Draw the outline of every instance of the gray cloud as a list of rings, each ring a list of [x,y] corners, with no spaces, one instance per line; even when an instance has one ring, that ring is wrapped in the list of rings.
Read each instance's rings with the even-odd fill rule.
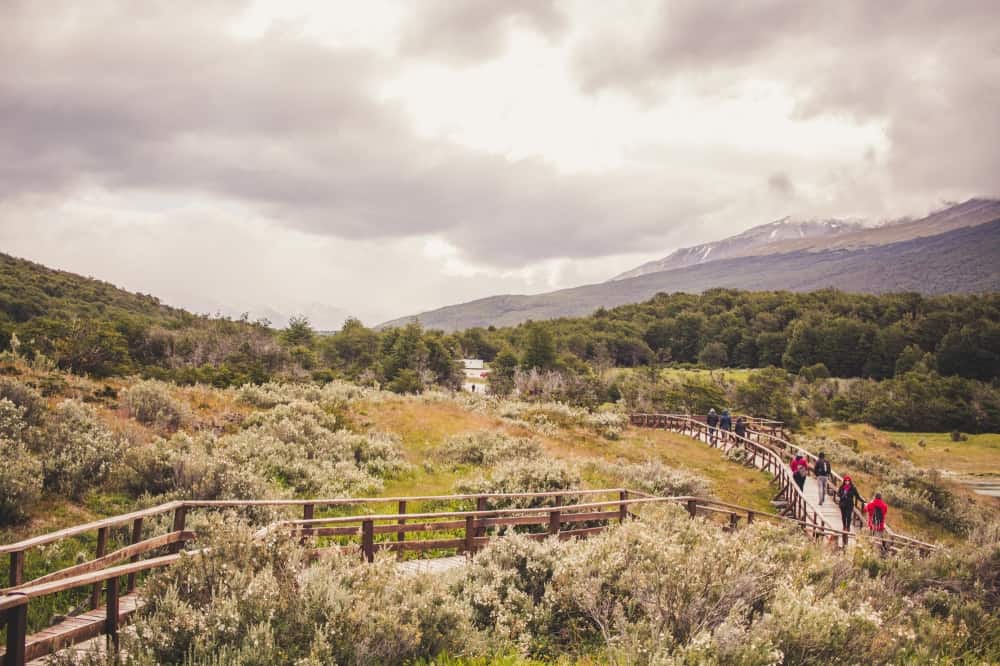
[[[515,265],[552,256],[600,256],[638,249],[666,236],[664,220],[679,220],[712,207],[690,195],[669,195],[650,173],[624,171],[604,176],[565,176],[541,161],[513,162],[448,144],[417,139],[396,108],[376,101],[374,87],[393,66],[370,54],[326,48],[279,32],[248,40],[227,36],[225,23],[239,12],[240,3],[141,4],[107,2],[84,10],[25,2],[8,6],[0,32],[0,59],[17,65],[0,69],[0,198],[68,190],[81,185],[219,196],[254,205],[282,225],[354,240],[438,233],[455,243],[472,258],[497,265]],[[559,21],[532,3],[520,3],[509,11],[550,26]]]
[[[795,186],[788,174],[781,172],[775,172],[769,176],[767,182],[768,188],[771,193],[783,198],[789,198],[795,194]]]
[[[854,0],[833,3],[772,0],[748,3],[716,3],[697,0],[662,0],[650,25],[637,35],[597,29],[581,40],[573,61],[581,88],[594,93],[607,90],[625,91],[644,101],[669,97],[673,84],[683,84],[707,95],[727,95],[744,85],[765,81],[783,86],[795,96],[801,117],[843,116],[886,123],[889,142],[888,163],[895,186],[912,191],[931,188],[987,194],[996,193],[1000,178],[1000,151],[994,150],[1000,134],[996,113],[1000,99],[1000,22],[996,18],[997,4],[991,0],[932,0],[873,2]]]
[[[510,30],[514,28],[530,29],[549,37],[559,36],[568,26],[567,18],[556,5],[554,0],[426,0],[420,4],[420,12],[414,15],[404,30],[398,47],[404,54],[428,56],[454,63],[466,63],[484,60],[500,55],[505,49]]]

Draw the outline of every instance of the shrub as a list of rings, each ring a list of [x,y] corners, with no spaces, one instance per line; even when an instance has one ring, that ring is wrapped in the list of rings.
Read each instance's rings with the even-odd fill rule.
[[[475,633],[470,628],[468,607],[449,594],[444,580],[427,575],[407,576],[397,572],[394,559],[379,557],[373,565],[360,562],[356,556],[333,554],[308,567],[303,553],[289,538],[252,539],[247,529],[216,522],[209,551],[183,560],[150,581],[145,588],[147,603],[136,621],[136,638],[125,647],[138,663],[339,664],[401,664],[447,651],[463,650],[475,644]]]
[[[545,457],[541,457],[531,460],[515,460],[502,462],[492,469],[489,476],[460,482],[457,487],[458,492],[469,494],[486,493],[528,493],[567,490],[579,487],[580,478],[577,472],[561,461]],[[552,504],[552,500],[547,498],[517,498],[491,501],[494,506],[528,507],[548,505]],[[572,497],[566,496],[564,502]]]
[[[130,416],[142,423],[172,430],[176,430],[190,419],[190,411],[186,405],[171,396],[168,383],[152,380],[146,380],[133,385],[124,391],[123,404]]]
[[[36,427],[41,425],[47,410],[45,402],[41,395],[29,386],[11,378],[1,377],[0,382],[0,399],[6,399],[23,410],[22,418],[28,427]]]
[[[105,428],[92,408],[78,401],[64,400],[53,411],[48,419],[38,445],[38,455],[43,460],[44,488],[78,499],[87,489],[98,486],[106,480],[124,450],[124,442]]]
[[[621,435],[628,423],[628,417],[623,414],[611,412],[595,412],[586,416],[584,420],[586,426],[604,438],[611,440],[617,440]]]
[[[697,496],[706,497],[712,495],[710,483],[706,479],[688,471],[669,467],[658,461],[648,461],[644,463],[631,463],[619,462],[607,467],[607,471],[616,476],[620,477],[625,487],[660,496]]]
[[[0,481],[0,526],[18,522],[28,517],[27,508],[39,499],[42,488],[42,472],[41,463],[29,451],[20,438],[27,426],[24,420],[25,408],[16,405],[7,398],[1,398],[0,403]]]
[[[533,439],[511,437],[501,432],[492,431],[479,432],[453,436],[447,439],[439,450],[438,455],[445,460],[457,463],[481,466],[490,466],[506,460],[535,458],[543,454],[539,443]]]
[[[559,559],[568,555],[569,544],[555,540],[537,541],[522,535],[512,535],[491,542],[471,563],[465,577],[457,586],[459,597],[467,599],[471,608],[473,621],[478,628],[486,630],[499,647],[514,646],[521,652],[536,653],[541,652],[551,630],[559,630],[553,624],[553,615],[543,602]]]

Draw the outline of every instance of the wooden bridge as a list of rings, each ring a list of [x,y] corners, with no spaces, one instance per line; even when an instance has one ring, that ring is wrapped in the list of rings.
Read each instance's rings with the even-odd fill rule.
[[[838,532],[845,546],[853,538],[872,536],[862,531],[868,522],[864,510],[867,500],[860,493],[855,500],[853,519],[854,532],[844,532],[839,508],[836,501],[836,489],[843,480],[843,476],[832,469],[824,503],[820,506],[818,487],[813,477],[808,477],[802,491],[795,482],[789,465],[795,455],[803,455],[813,468],[818,459],[816,455],[790,442],[781,422],[767,419],[748,419],[749,426],[744,437],[716,427],[714,435],[703,417],[674,414],[655,414],[637,413],[631,415],[630,420],[633,426],[666,429],[692,437],[711,446],[717,446],[726,451],[743,450],[746,463],[772,474],[779,489],[775,500],[782,510],[782,514],[800,520],[809,530],[820,530],[828,534]],[[894,532],[887,523],[885,546],[890,549],[915,548],[925,551],[935,549],[934,545]]]
[[[119,629],[142,604],[136,577],[200,553],[198,549],[184,549],[199,536],[185,527],[190,512],[232,509],[268,509],[300,512],[301,517],[276,521],[258,531],[258,536],[280,533],[299,540],[314,558],[330,551],[353,552],[368,562],[380,551],[435,556],[456,553],[469,556],[506,532],[525,529],[529,538],[585,539],[625,520],[640,518],[644,506],[667,503],[683,504],[689,515],[718,523],[722,529],[733,530],[761,519],[799,526],[810,536],[846,538],[845,533],[830,526],[805,498],[791,478],[785,459],[795,447],[781,437],[761,429],[746,438],[729,437],[727,445],[744,447],[750,463],[773,474],[784,502],[785,515],[766,513],[702,497],[658,497],[623,488],[544,492],[406,497],[281,500],[178,501],[69,528],[0,547],[0,553],[9,556],[8,587],[0,589],[0,610],[6,623],[4,665],[19,665],[104,634],[117,647]],[[25,556],[53,543],[96,533],[96,547],[93,559],[25,581]],[[28,606],[33,600],[88,589],[83,606],[54,625],[28,635]],[[668,428],[707,441],[707,425],[689,416],[636,413],[631,419],[636,426]],[[881,540],[888,549],[914,548],[924,551],[935,547],[893,533]]]

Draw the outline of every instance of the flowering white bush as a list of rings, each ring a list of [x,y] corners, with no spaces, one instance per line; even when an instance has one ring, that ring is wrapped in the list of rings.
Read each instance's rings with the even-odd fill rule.
[[[23,520],[30,505],[39,499],[42,489],[42,469],[40,461],[29,451],[21,439],[27,426],[24,420],[25,409],[16,405],[7,398],[1,398],[0,403],[0,481],[0,526]]]
[[[447,439],[439,450],[439,454],[443,459],[458,463],[489,466],[505,460],[538,458],[542,453],[540,444],[534,439],[511,437],[501,432],[493,431],[483,431],[453,436]]]
[[[135,637],[126,641],[130,663],[323,664],[403,664],[422,657],[476,648],[476,636],[470,625],[468,606],[449,593],[446,580],[428,575],[407,576],[397,571],[394,558],[380,557],[371,566],[353,555],[332,554],[307,567],[303,552],[289,539],[274,537],[265,541],[253,541],[246,530],[218,522],[213,527],[209,552],[185,559],[150,581],[143,592],[147,602],[135,624]]]
[[[644,463],[630,463],[620,462],[607,466],[605,470],[620,478],[622,486],[659,496],[694,496],[707,497],[712,495],[710,481],[689,471],[669,467],[658,461],[649,461]]]
[[[458,492],[469,494],[486,493],[530,493],[577,489],[580,484],[580,476],[573,468],[555,458],[541,457],[531,460],[513,460],[501,462],[491,470],[489,476],[460,482],[457,487]],[[503,506],[524,507],[551,504],[552,500],[541,498],[519,498],[503,500],[491,500],[491,506]],[[568,495],[564,500],[572,499]]]
[[[583,421],[587,427],[606,439],[615,440],[619,438],[624,431],[629,422],[628,417],[624,414],[612,412],[596,412],[586,415]]]
[[[56,406],[47,419],[43,434],[41,434],[38,454],[42,461],[45,488],[77,499],[89,488],[100,485],[110,474],[115,464],[120,460],[124,447],[124,442],[108,430],[100,421],[95,411],[89,406],[75,400],[65,400]]]
[[[129,415],[141,423],[154,425],[174,431],[190,420],[190,411],[187,405],[173,397],[170,392],[170,384],[154,380],[147,380],[138,383],[123,391],[122,402]]]

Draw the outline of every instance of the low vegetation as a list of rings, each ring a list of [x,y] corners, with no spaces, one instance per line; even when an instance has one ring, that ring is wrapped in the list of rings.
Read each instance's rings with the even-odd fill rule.
[[[886,560],[862,547],[849,559],[812,542],[793,529],[759,523],[732,534],[690,519],[679,506],[646,511],[643,517],[583,542],[534,541],[515,535],[493,542],[467,566],[448,575],[402,575],[391,558],[380,556],[372,566],[336,553],[309,565],[296,543],[288,539],[252,540],[247,530],[227,521],[216,524],[207,554],[187,559],[147,582],[148,601],[125,645],[129,664],[369,664],[405,664],[421,659],[441,663],[512,663],[512,659],[589,663],[644,664],[734,663],[747,664],[802,663],[855,664],[861,656],[871,663],[988,663],[1000,658],[1000,546],[997,527],[960,547],[924,558],[904,556]]]

